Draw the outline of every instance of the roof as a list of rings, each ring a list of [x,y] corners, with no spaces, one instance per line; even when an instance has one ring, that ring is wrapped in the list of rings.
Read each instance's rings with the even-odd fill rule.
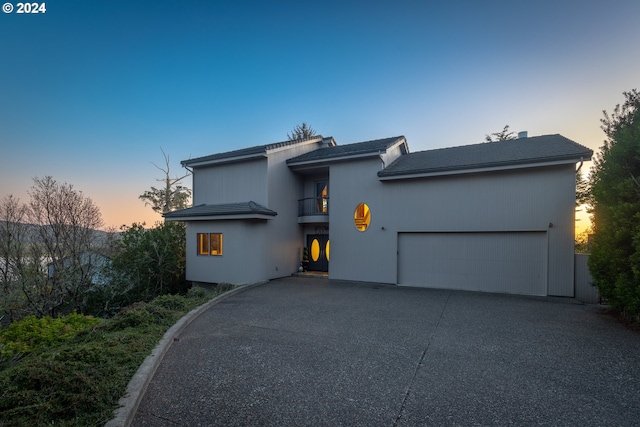
[[[184,209],[163,214],[164,218],[169,220],[204,219],[263,219],[268,219],[267,217],[277,216],[276,212],[252,201],[246,202],[209,205],[203,204]]]
[[[398,142],[406,141],[404,136],[393,137],[380,139],[344,145],[339,145],[321,148],[287,160],[287,165],[321,161],[333,160],[345,157],[376,155],[387,150]]]
[[[379,178],[390,178],[411,175],[433,175],[489,168],[509,168],[527,164],[550,163],[565,163],[583,160],[589,160],[593,154],[592,150],[558,134],[502,141],[423,151],[401,156],[384,169],[378,172]]]
[[[243,160],[251,158],[262,157],[266,155],[267,151],[282,147],[293,145],[303,142],[332,140],[332,138],[324,138],[321,136],[317,136],[304,140],[292,140],[273,143],[245,148],[196,158],[181,161],[181,165],[190,167],[208,163],[216,163],[226,161]]]

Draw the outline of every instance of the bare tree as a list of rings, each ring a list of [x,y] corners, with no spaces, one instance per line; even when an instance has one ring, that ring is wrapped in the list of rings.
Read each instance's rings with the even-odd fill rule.
[[[103,224],[99,209],[92,200],[66,183],[61,184],[48,176],[43,178],[34,178],[34,185],[29,193],[30,197],[28,219],[31,224],[35,225],[30,247],[30,254],[33,283],[24,283],[23,290],[30,304],[39,315],[55,315],[58,310],[64,306],[71,310],[82,311],[86,300],[86,295],[98,270],[100,253],[98,231]],[[45,277],[35,273],[45,265]]]
[[[24,223],[27,212],[27,207],[11,194],[0,201],[0,289],[2,297],[0,301],[1,316],[7,315],[10,322],[20,317],[24,303],[19,284],[21,275],[24,270],[27,235],[28,226]]]
[[[164,188],[157,188],[152,186],[150,190],[146,191],[138,198],[145,201],[145,205],[150,205],[154,211],[160,214],[187,207],[191,196],[191,190],[179,184],[182,180],[191,175],[190,171],[179,177],[172,178],[170,174],[170,160],[168,155],[161,148],[165,161],[165,168],[161,167],[151,162],[156,168],[163,172],[165,176],[157,181],[164,183]]]
[[[288,140],[293,141],[299,141],[309,139],[317,136],[316,131],[309,125],[305,121],[300,125],[296,125],[292,131],[291,134],[287,133]]]

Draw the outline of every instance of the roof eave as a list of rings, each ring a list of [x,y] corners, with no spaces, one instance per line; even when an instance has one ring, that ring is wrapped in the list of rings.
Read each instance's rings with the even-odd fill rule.
[[[181,216],[165,217],[165,221],[185,222],[190,221],[208,221],[231,220],[269,220],[273,219],[275,215],[270,215],[254,213],[252,214],[239,214],[217,215],[204,214],[202,215],[189,215]]]
[[[291,162],[287,162],[287,164],[291,169],[302,168],[309,166],[319,166],[327,164],[341,162],[371,158],[377,158],[381,152],[368,152],[365,153],[346,155],[331,157],[324,157],[317,159],[302,161]]]
[[[184,167],[198,167],[232,163],[241,162],[249,160],[265,158],[268,156],[265,150],[264,152],[245,155],[215,159],[204,160],[198,161],[198,159],[181,161],[181,165]]]
[[[574,164],[581,161],[586,161],[591,159],[591,154],[589,156],[550,160],[537,162],[526,161],[526,162],[484,166],[485,167],[448,168],[444,168],[436,170],[424,171],[417,170],[393,173],[394,172],[386,172],[383,170],[378,172],[378,177],[380,181],[385,181],[406,179],[423,178],[439,176],[456,175],[475,173],[489,172],[530,168],[537,167],[554,166],[568,164]]]
[[[266,158],[270,152],[275,152],[288,149],[293,145],[305,145],[321,143],[324,139],[321,135],[320,136],[298,141],[288,141],[260,146],[251,147],[244,149],[236,150],[231,152],[191,159],[181,161],[182,167],[197,167],[240,162],[255,159]],[[232,155],[224,155],[239,151],[250,151],[257,150],[248,154]],[[216,157],[221,155],[223,157]]]

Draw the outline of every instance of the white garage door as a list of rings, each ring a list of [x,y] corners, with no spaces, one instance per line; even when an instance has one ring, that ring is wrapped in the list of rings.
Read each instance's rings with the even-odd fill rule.
[[[546,278],[547,239],[546,232],[513,232],[475,233],[398,233],[398,284],[425,287],[535,295],[547,295]]]

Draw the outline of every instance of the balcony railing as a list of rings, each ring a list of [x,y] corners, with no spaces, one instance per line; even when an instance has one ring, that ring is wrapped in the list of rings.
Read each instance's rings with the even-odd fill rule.
[[[329,197],[315,197],[313,198],[306,198],[298,200],[298,217],[307,216],[324,215],[328,215],[329,211]]]

